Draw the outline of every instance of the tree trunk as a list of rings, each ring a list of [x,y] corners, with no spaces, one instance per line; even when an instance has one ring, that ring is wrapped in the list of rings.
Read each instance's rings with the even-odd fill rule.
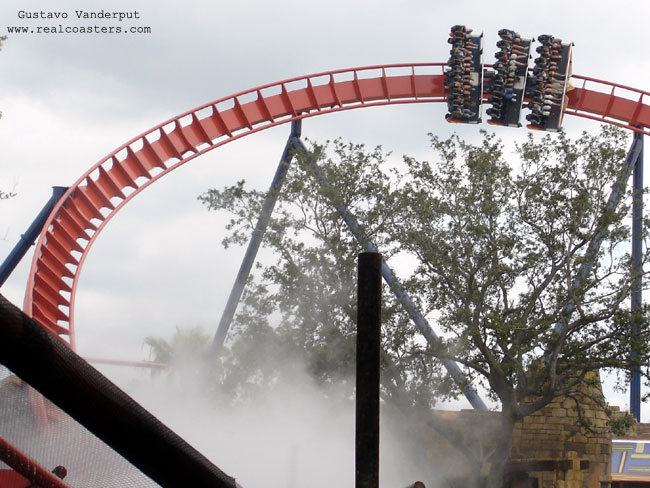
[[[495,450],[490,458],[490,468],[486,482],[486,488],[506,488],[504,477],[506,464],[510,459],[510,451],[512,443],[512,436],[516,419],[513,411],[504,405],[500,419],[500,432],[498,446]]]

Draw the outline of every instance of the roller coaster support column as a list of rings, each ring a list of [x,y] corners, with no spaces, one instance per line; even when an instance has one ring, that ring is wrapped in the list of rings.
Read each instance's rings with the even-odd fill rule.
[[[12,250],[0,267],[0,286],[2,286],[38,237],[50,213],[56,204],[68,188],[56,186],[52,188],[52,195],[24,234],[22,234],[19,241]]]
[[[384,280],[410,316],[417,328],[431,346],[440,347],[440,340],[425,318],[404,288],[400,281],[396,278],[386,262],[382,260],[382,275]],[[440,359],[450,375],[461,388],[466,398],[475,409],[487,411],[487,407],[472,386],[455,361],[448,359]],[[356,219],[345,205],[335,201],[329,200],[343,219],[354,237],[367,252],[378,252],[376,245],[369,240]],[[331,186],[327,178],[323,175],[315,161],[311,161],[310,167],[321,186],[326,188]],[[299,138],[295,138],[294,145],[304,151],[308,150]]]
[[[273,210],[296,148],[291,141],[299,140],[301,133],[301,119],[291,122],[291,132],[286,144],[284,150],[261,211],[250,241],[233,286],[213,340],[211,351],[213,357],[218,356],[224,342],[243,291],[246,282],[260,246],[272,214]]]
[[[606,205],[606,212],[614,211],[617,207],[623,195],[625,189],[637,163],[642,154],[643,144],[642,134],[639,134],[640,138],[635,136],[629,151],[626,157],[625,166],[619,174],[614,184]],[[606,228],[602,227],[603,223],[599,222],[600,230],[595,234],[590,242],[583,261],[571,286],[574,290],[580,288],[585,279],[593,269],[597,255],[603,240]],[[576,308],[576,304],[571,298],[563,309],[568,321],[570,316]],[[565,323],[558,321],[554,327],[556,333],[561,334],[565,329]],[[602,219],[606,218],[604,213]]]
[[[634,278],[631,291],[631,311],[633,315],[642,308],[642,282],[643,270],[642,266],[643,240],[642,236],[643,228],[643,134],[634,132],[634,140],[641,148],[634,167],[633,181],[632,234],[632,254]],[[639,369],[635,368],[632,372],[630,387],[630,412],[640,423],[641,382]],[[634,320],[632,333],[636,335],[640,332],[638,323]]]

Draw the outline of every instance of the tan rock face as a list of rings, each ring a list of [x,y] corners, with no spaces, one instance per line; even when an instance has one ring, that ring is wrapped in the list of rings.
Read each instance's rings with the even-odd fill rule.
[[[557,469],[528,473],[540,480],[540,486],[546,487],[581,488],[599,487],[601,482],[610,482],[611,434],[608,430],[604,400],[598,376],[594,375],[577,389],[575,396],[558,399],[532,415],[532,422],[525,419],[514,428],[519,433],[513,438],[512,459],[537,459],[546,458],[552,461],[558,461]],[[570,460],[570,464],[560,462]]]
[[[509,468],[513,475],[513,486],[527,486],[526,478],[537,478],[539,488],[599,488],[602,482],[607,483],[611,481],[610,466],[612,436],[608,428],[608,418],[598,375],[594,375],[578,388],[575,395],[555,400],[539,411],[525,418],[515,426],[511,451],[512,461]],[[499,413],[493,412],[462,411],[445,413],[445,420],[467,435],[476,434],[472,431],[479,423],[486,436],[480,442],[486,453],[491,448],[499,448],[487,436],[498,431]],[[467,472],[470,468],[469,463],[456,462],[456,466],[464,466]],[[455,472],[459,476],[466,476],[470,473]]]

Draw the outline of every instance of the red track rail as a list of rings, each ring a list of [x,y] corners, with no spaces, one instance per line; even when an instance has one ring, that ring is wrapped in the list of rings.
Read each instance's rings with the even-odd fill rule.
[[[650,106],[644,103],[644,97],[646,102],[650,102],[650,92],[618,84],[578,75],[572,75],[572,82],[581,81],[581,86],[569,92],[569,104],[564,113],[574,115],[602,122],[621,126],[650,136]]]
[[[93,243],[104,227],[119,210],[138,193],[163,176],[190,160],[222,145],[250,134],[295,120],[338,111],[392,104],[446,102],[443,80],[443,63],[422,63],[364,67],[319,73],[262,86],[205,104],[162,123],[119,147],[88,170],[67,192],[51,213],[37,243],[24,302],[24,311],[50,331],[69,343],[74,348],[74,304],[77,282],[85,259]],[[570,92],[567,113],[618,125],[650,135],[650,106],[643,103],[643,97],[650,93],[615,84],[578,76],[572,78],[583,80],[583,86]],[[611,90],[605,93],[588,89],[587,83],[604,85]],[[619,94],[626,90],[638,98],[634,101]]]

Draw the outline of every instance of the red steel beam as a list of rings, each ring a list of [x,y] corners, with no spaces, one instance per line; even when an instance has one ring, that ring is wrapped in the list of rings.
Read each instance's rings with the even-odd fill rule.
[[[20,478],[6,474],[6,472],[4,478],[10,478],[16,488],[24,488],[33,484],[42,488],[71,488],[67,484],[43,467],[37,462],[19,450],[8,441],[0,436],[0,460],[9,466],[25,479],[25,483],[19,484]]]
[[[104,358],[90,357],[84,357],[84,359],[90,363],[97,364],[115,365],[117,366],[136,367],[154,369],[165,369],[169,367],[169,365],[164,363],[160,363],[148,361],[138,361],[124,360]]]
[[[37,242],[24,301],[24,311],[74,349],[74,308],[78,279],[86,257],[98,235],[117,212],[136,195],[163,176],[195,158],[227,143],[268,128],[309,117],[352,109],[393,104],[447,102],[443,71],[446,63],[417,63],[373,66],[331,71],[285,80],[244,91],[207,103],[168,120],[139,135],[122,145],[95,164],[73,184],[51,213]],[[610,82],[574,75],[571,80],[582,80],[582,86],[569,92],[568,114],[618,125],[650,135],[650,106],[644,103],[650,93]],[[599,84],[609,90],[604,92],[593,89]]]

